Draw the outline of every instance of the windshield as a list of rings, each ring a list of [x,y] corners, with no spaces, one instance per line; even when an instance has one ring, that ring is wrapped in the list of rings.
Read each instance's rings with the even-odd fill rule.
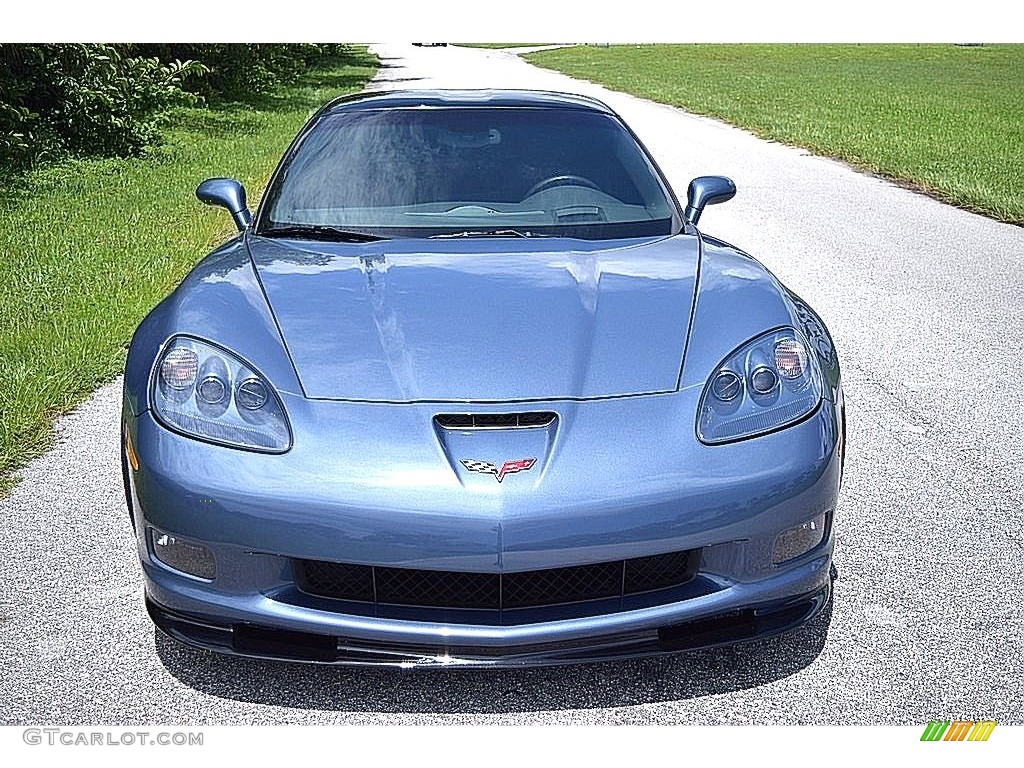
[[[322,116],[288,157],[268,193],[257,232],[265,235],[300,236],[305,229],[327,238],[331,233],[391,237],[557,236],[598,239],[667,235],[673,232],[675,208],[656,171],[629,132],[612,115],[579,109],[531,108],[442,107],[434,108],[343,111]]]

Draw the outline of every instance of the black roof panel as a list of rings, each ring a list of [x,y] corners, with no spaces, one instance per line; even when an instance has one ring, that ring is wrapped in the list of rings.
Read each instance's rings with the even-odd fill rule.
[[[407,90],[368,92],[342,97],[325,105],[324,112],[336,112],[353,110],[422,107],[552,107],[596,111],[612,114],[612,110],[599,100],[581,95],[546,91],[488,89],[483,90]]]

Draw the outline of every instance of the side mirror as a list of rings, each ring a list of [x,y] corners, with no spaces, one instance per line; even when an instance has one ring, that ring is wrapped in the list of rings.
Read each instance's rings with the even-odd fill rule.
[[[706,205],[711,205],[725,202],[733,198],[736,193],[736,187],[733,181],[727,177],[717,176],[702,176],[693,179],[688,186],[687,199],[687,206],[684,213],[685,218],[693,225],[697,224]]]
[[[239,231],[245,230],[250,225],[252,218],[251,214],[247,207],[246,194],[243,185],[236,180],[227,178],[212,178],[204,181],[197,187],[195,194],[199,200],[209,205],[216,205],[227,209],[231,215]]]

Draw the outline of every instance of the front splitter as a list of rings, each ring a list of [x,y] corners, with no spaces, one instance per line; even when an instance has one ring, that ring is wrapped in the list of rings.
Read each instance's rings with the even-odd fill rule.
[[[404,668],[514,668],[565,665],[664,655],[685,651],[746,642],[795,630],[818,615],[830,603],[831,584],[810,593],[726,613],[643,631],[531,645],[487,646],[428,645],[382,642],[286,630],[250,623],[227,624],[210,617],[187,614],[164,608],[146,595],[146,608],[157,627],[169,637],[190,646],[223,654],[272,660],[338,665],[377,666]]]

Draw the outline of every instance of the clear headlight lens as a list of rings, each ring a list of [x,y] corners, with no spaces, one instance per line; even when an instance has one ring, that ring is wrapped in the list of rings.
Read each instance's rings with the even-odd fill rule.
[[[802,335],[793,328],[784,328],[763,335],[749,342],[725,359],[711,375],[700,402],[697,429],[698,439],[709,444],[722,443],[760,435],[799,421],[817,408],[823,393],[822,377],[817,360],[810,352]]]
[[[217,346],[179,335],[168,343],[156,365],[153,381],[153,403],[155,415],[169,428],[194,438],[222,445],[266,452],[285,452],[291,447],[291,433],[283,405],[266,380],[236,356]]]
[[[178,347],[170,350],[164,357],[160,368],[162,381],[172,388],[178,390],[186,389],[194,384],[198,370],[198,357],[193,350],[183,347]]]
[[[778,341],[774,346],[774,357],[777,370],[785,379],[798,379],[804,374],[808,365],[808,355],[804,343],[794,338],[785,338]]]

